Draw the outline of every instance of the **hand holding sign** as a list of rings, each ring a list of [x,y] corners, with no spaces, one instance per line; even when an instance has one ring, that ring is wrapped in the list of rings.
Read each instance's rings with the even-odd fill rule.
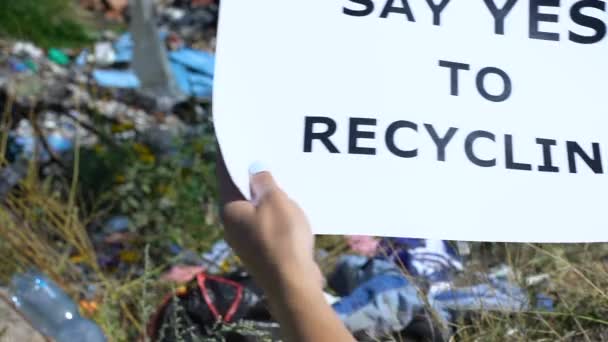
[[[228,0],[222,2],[214,103],[217,134],[231,175],[241,190],[248,189],[247,167],[255,158],[266,161],[283,187],[305,210],[316,233],[384,235],[463,240],[571,242],[608,240],[602,213],[606,210],[602,195],[608,192],[608,146],[604,126],[608,124],[604,100],[608,76],[606,27],[608,20],[605,1],[507,0],[501,7],[493,0],[466,1],[380,0],[265,0],[253,3]]]

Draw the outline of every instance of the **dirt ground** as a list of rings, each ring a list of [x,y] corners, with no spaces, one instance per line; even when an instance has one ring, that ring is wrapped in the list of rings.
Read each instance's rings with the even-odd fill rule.
[[[25,322],[9,305],[2,300],[0,300],[0,342],[45,342],[45,339]],[[4,298],[8,298],[6,289],[0,289],[0,293]]]

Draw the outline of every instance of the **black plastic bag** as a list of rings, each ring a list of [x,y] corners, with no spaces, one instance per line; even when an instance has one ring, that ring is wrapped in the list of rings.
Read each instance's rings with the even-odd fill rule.
[[[167,296],[151,323],[150,332],[153,341],[166,342],[184,341],[188,342],[203,341],[251,342],[262,341],[280,341],[278,323],[272,321],[264,301],[262,292],[252,282],[250,277],[244,273],[235,273],[225,277],[212,276],[201,272],[188,286],[186,290],[177,294]]]

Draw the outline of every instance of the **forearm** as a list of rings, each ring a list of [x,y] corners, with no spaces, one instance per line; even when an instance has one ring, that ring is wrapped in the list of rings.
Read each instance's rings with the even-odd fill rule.
[[[290,277],[279,280],[272,291],[268,295],[271,310],[281,325],[281,331],[288,342],[331,342],[354,341],[353,337],[347,330],[332,308],[327,302],[319,285],[307,279],[298,279],[298,277]],[[295,274],[301,270],[293,270]]]

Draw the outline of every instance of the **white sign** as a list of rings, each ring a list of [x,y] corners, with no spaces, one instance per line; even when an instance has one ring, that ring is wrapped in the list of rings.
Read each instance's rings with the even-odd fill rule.
[[[279,183],[306,211],[317,234],[360,234],[462,240],[551,242],[608,241],[608,72],[607,1],[592,0],[222,0],[214,102],[216,130],[229,172],[240,189],[248,195],[248,166],[255,160],[268,164]]]

